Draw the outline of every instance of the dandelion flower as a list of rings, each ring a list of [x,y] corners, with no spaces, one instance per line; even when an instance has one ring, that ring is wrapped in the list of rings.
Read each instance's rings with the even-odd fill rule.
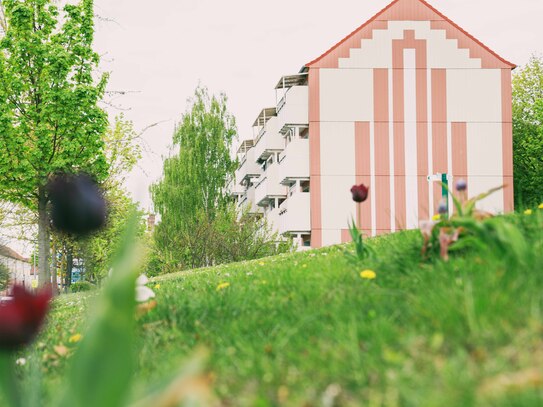
[[[439,214],[435,214],[432,218],[433,221],[439,221],[441,219],[441,215]]]
[[[543,209],[543,203],[541,203],[538,207],[539,209]]]
[[[258,263],[260,266],[264,266],[266,264],[264,262],[260,262]]]
[[[229,287],[230,285],[230,283],[226,282],[222,282],[224,283],[221,283],[217,286],[216,291],[220,291],[225,289]]]
[[[534,212],[530,209],[528,209],[524,211],[524,214],[526,215],[530,215]]]
[[[159,289],[161,288],[161,285],[159,284],[157,284],[153,287],[158,290]]]
[[[78,333],[71,336],[68,341],[70,343],[76,343],[80,341],[84,337],[80,334]]]
[[[368,270],[362,270],[364,271],[360,272],[360,277],[364,279],[375,279],[376,277],[376,273],[372,270],[366,269]]]

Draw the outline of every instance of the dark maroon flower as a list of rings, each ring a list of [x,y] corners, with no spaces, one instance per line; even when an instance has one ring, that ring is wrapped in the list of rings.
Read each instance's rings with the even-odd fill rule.
[[[363,202],[367,199],[368,195],[368,190],[370,189],[363,184],[359,184],[361,185],[355,185],[351,188],[352,198],[355,202],[359,203]]]
[[[105,224],[107,215],[107,205],[102,192],[92,178],[85,174],[74,175],[65,174],[56,176],[48,183],[48,188],[52,209],[52,214],[51,214],[53,225],[59,231],[80,236],[89,234],[99,229]]]
[[[29,293],[23,286],[17,285],[13,287],[13,296],[11,300],[0,304],[0,351],[12,351],[30,343],[38,333],[43,323],[53,294],[49,288],[44,288],[36,294]]]

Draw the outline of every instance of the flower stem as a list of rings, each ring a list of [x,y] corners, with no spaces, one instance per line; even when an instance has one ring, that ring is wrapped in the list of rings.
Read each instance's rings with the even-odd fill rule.
[[[14,357],[9,353],[0,351],[0,386],[5,396],[9,406],[14,407],[22,407],[22,402],[18,384],[16,378]]]

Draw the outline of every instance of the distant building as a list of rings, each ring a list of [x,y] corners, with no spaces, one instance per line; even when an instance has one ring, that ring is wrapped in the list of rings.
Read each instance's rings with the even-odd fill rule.
[[[511,71],[515,66],[492,51],[423,0],[396,0],[319,57],[308,63],[296,74],[282,77],[275,87],[278,100],[275,107],[263,109],[253,124],[254,139],[244,142],[238,152],[240,163],[232,191],[240,206],[249,205],[255,213],[262,213],[279,233],[296,237],[301,246],[321,247],[348,241],[347,221],[356,215],[356,207],[349,192],[352,185],[362,183],[370,185],[370,198],[363,204],[358,226],[370,236],[418,227],[419,221],[431,218],[442,198],[442,187],[429,176],[446,174],[448,180],[466,179],[470,196],[504,184],[507,188],[481,201],[481,208],[496,212],[513,211]]]
[[[10,272],[10,285],[17,284],[21,284],[28,288],[32,288],[32,280],[38,277],[34,276],[33,269],[29,260],[30,259],[25,258],[7,246],[0,245],[0,263],[6,265]]]

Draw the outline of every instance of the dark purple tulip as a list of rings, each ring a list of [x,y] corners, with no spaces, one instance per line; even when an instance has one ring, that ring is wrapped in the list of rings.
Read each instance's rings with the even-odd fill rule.
[[[456,190],[459,191],[465,191],[467,188],[467,184],[466,180],[462,179],[461,179],[457,181],[456,186]]]
[[[370,189],[363,184],[359,184],[361,185],[355,185],[351,188],[352,198],[355,202],[359,203],[363,202],[367,199],[368,195],[368,190]]]
[[[13,298],[9,301],[4,303],[0,303],[0,351],[11,351],[16,350],[30,343],[38,333],[42,325],[46,315],[52,295],[50,288],[45,288],[36,294],[29,293],[23,286],[17,285],[13,287]]]
[[[102,192],[96,183],[87,174],[71,175],[64,174],[59,175],[52,179],[48,185],[48,189],[52,207],[52,220],[54,228],[65,233],[81,236],[91,233],[101,228],[105,224],[107,215],[107,205]]]

